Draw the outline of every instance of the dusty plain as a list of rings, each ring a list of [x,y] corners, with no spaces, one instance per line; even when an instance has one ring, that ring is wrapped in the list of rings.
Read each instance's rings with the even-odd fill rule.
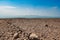
[[[0,19],[0,40],[60,40],[60,19],[56,18],[56,19],[49,18],[51,19],[41,19],[43,18],[39,19],[29,19],[19,18],[21,19],[18,18],[16,19]],[[34,33],[36,37],[36,38],[33,37],[32,39],[30,36],[32,33],[34,37]]]

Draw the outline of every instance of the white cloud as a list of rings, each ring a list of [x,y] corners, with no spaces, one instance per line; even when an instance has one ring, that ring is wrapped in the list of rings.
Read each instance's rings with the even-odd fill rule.
[[[4,17],[4,16],[8,17],[6,16],[13,16],[26,15],[34,15],[47,16],[56,16],[57,13],[59,13],[57,9],[57,7],[53,7],[49,9],[47,8],[39,8],[41,9],[35,8],[24,7],[26,8],[22,7],[17,8],[19,7],[9,6],[0,6],[0,16]],[[56,8],[56,9],[55,10],[55,8]],[[57,16],[58,16],[58,15],[57,14]]]
[[[0,6],[0,10],[2,7],[2,9],[9,8],[15,8],[17,7],[9,6]]]

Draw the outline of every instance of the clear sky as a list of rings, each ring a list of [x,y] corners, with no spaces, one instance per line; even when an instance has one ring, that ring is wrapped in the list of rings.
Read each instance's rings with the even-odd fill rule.
[[[5,17],[15,17],[23,15],[34,15],[41,16],[54,17],[60,17],[60,0],[0,0],[0,18]]]

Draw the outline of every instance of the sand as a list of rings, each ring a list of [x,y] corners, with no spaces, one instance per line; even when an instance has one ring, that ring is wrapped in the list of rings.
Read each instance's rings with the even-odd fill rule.
[[[0,40],[60,40],[60,19],[0,19]],[[33,38],[30,38],[30,36],[33,32],[34,35]],[[36,38],[34,38],[35,35]]]

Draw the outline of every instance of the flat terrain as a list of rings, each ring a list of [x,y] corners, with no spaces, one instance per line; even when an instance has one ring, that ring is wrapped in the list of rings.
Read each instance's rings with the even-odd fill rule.
[[[0,19],[0,40],[60,40],[60,19]],[[34,35],[39,37],[37,38],[32,38],[34,39],[30,38],[30,36],[32,33],[37,35]]]

